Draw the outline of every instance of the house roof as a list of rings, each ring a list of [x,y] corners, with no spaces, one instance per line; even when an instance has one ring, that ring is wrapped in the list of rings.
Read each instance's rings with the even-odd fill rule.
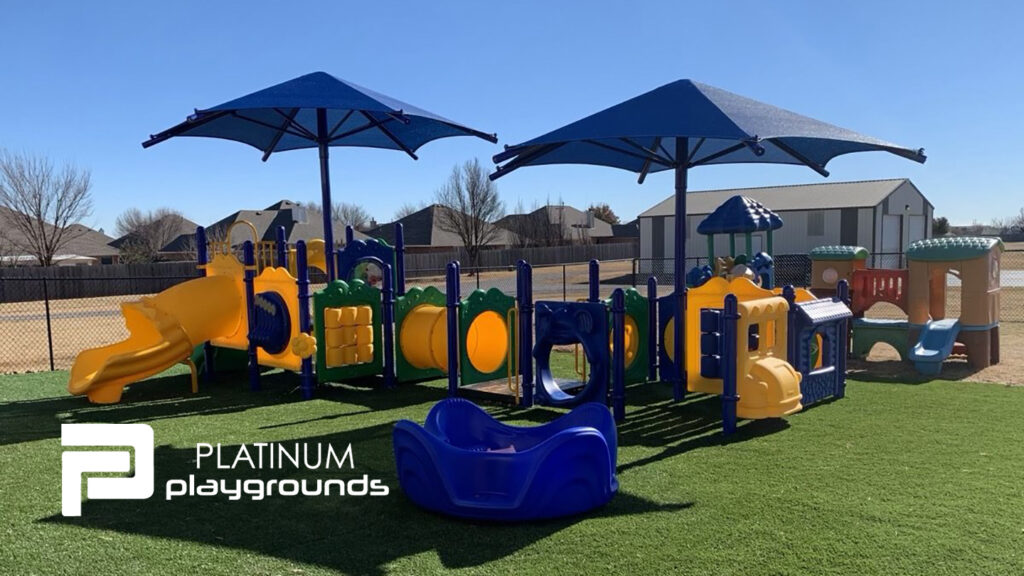
[[[461,238],[456,234],[445,229],[443,225],[443,212],[451,209],[437,204],[432,204],[400,219],[390,223],[380,225],[366,232],[371,237],[380,238],[392,245],[396,244],[395,233],[395,224],[399,223],[403,224],[403,233],[405,246],[459,247],[463,244]],[[512,244],[515,236],[512,232],[502,229],[487,245],[499,246]]]
[[[510,214],[496,221],[495,225],[504,229],[513,230],[517,228],[516,221],[521,219],[538,217],[545,218],[549,225],[555,225],[560,223],[563,229],[563,237],[572,238],[577,230],[586,229],[589,237],[594,238],[609,237],[613,236],[612,225],[595,217],[591,218],[587,213],[571,206],[562,204],[543,206],[527,214]],[[591,227],[587,226],[592,223]]]
[[[639,225],[639,219],[635,219],[627,223],[621,224],[613,224],[612,227],[613,237],[630,238],[632,237],[639,238],[640,234]]]
[[[168,235],[173,234],[173,240],[166,245],[169,246],[176,246],[175,250],[169,250],[165,247],[161,248],[160,252],[165,252],[172,251],[177,252],[190,250],[192,245],[191,241],[198,224],[178,214],[169,214],[161,218],[161,220],[171,218],[175,219],[173,223],[174,229],[169,231]],[[132,237],[132,232],[109,242],[110,246],[119,251]]]
[[[71,239],[60,249],[62,253],[74,254],[92,257],[115,256],[119,254],[118,249],[110,244],[114,239],[102,232],[101,232],[80,224],[72,224],[65,233],[69,235]]]
[[[880,203],[904,183],[913,184],[908,178],[822,183],[731,189],[696,191],[687,193],[687,214],[708,214],[732,196],[741,195],[755,199],[776,212],[781,211],[873,207]],[[639,215],[641,217],[674,216],[674,195],[673,194]]]
[[[113,239],[105,234],[81,224],[76,223],[68,226],[65,232],[65,241],[58,251],[61,255],[72,255],[92,257],[116,256],[120,252],[109,244]],[[0,223],[4,228],[3,232],[8,240],[15,244],[24,244],[24,239],[16,227]],[[5,207],[0,207],[0,222],[13,212]],[[47,227],[53,227],[47,223]]]
[[[215,236],[223,233],[236,222],[244,220],[254,225],[259,240],[276,241],[276,228],[284,225],[287,242],[293,243],[299,240],[322,239],[324,235],[323,221],[320,212],[310,210],[299,204],[288,200],[281,200],[261,210],[240,210],[214,223],[207,227],[208,236]],[[248,226],[235,226],[231,233],[231,244],[236,245],[253,238]],[[335,221],[332,228],[336,242],[343,242],[345,235],[345,226]],[[358,239],[369,238],[364,234],[355,230],[354,237]]]

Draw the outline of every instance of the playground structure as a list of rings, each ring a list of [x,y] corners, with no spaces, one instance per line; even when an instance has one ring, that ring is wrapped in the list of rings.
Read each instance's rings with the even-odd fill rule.
[[[233,253],[229,242],[207,242],[204,228],[197,229],[198,263],[205,276],[172,287],[153,297],[121,304],[130,338],[113,345],[84,351],[77,357],[71,371],[68,388],[72,394],[84,394],[94,403],[114,403],[120,400],[124,386],[160,372],[178,363],[190,365],[194,392],[197,386],[197,369],[190,356],[196,347],[204,346],[204,371],[211,376],[214,369],[214,347],[248,351],[250,377],[253,387],[258,387],[260,365],[301,372],[303,393],[312,394],[313,373],[311,357],[316,351],[315,342],[310,335],[307,252],[305,242],[298,242],[294,254],[295,277],[288,269],[288,255],[280,228],[277,242],[259,241],[250,223],[254,236],[243,244],[243,256],[241,262]],[[232,225],[225,235],[228,239],[234,226],[249,224],[240,221]]]
[[[355,240],[349,228],[344,247],[329,254],[319,239],[288,246],[280,229],[274,242],[254,237],[242,245],[240,260],[227,242],[207,242],[204,228],[198,228],[199,264],[205,276],[123,307],[131,336],[122,343],[81,353],[72,371],[68,390],[100,403],[118,402],[124,386],[183,362],[192,367],[194,390],[198,363],[207,378],[217,373],[217,359],[225,349],[246,352],[250,388],[259,390],[261,368],[277,368],[300,373],[302,397],[311,399],[318,384],[381,378],[386,386],[447,377],[449,395],[501,397],[528,408],[535,403],[571,408],[588,402],[611,404],[616,420],[625,418],[625,386],[667,378],[674,366],[672,319],[676,297],[657,297],[657,279],[649,280],[646,296],[633,288],[614,290],[610,298],[601,299],[598,261],[591,261],[588,299],[574,302],[532,300],[532,268],[524,260],[517,263],[515,296],[493,288],[461,296],[459,263],[448,265],[444,292],[432,286],[406,288],[403,231],[397,226],[394,247],[380,240]],[[766,289],[771,282],[771,257],[758,255],[764,267],[756,274],[739,272],[730,280],[716,275],[690,291],[687,341],[697,344],[684,350],[690,391],[722,395],[724,429],[735,429],[736,418],[778,418],[829,396],[842,396],[844,344],[832,334],[848,315],[840,297],[818,300],[807,290]],[[575,345],[578,379],[557,379],[549,366],[553,349]],[[764,207],[743,198],[729,201],[770,234],[782,221]],[[309,266],[326,271],[330,260],[337,276],[322,290],[309,294]],[[379,286],[355,276],[370,262],[380,270]],[[735,296],[736,313],[727,312],[728,295]],[[200,362],[192,363],[193,349],[201,349]]]
[[[773,231],[783,227],[782,219],[758,201],[748,197],[739,195],[729,198],[698,224],[697,232],[707,237],[708,265],[692,268],[687,275],[687,285],[692,288],[701,286],[712,277],[722,277],[728,280],[737,277],[747,277],[762,287],[770,289],[774,287],[773,246]],[[727,234],[729,239],[729,256],[716,257],[715,234]],[[754,234],[764,233],[766,252],[754,253],[753,242]],[[736,247],[736,234],[744,234],[746,252],[738,254]]]
[[[908,269],[872,269],[865,266],[868,253],[865,248],[849,246],[826,246],[812,250],[812,290],[819,294],[834,290],[841,279],[850,282],[851,308],[855,316],[852,333],[852,355],[865,358],[876,344],[883,342],[895,349],[902,359],[911,361],[922,374],[935,375],[940,373],[943,361],[952,356],[965,358],[973,369],[981,369],[999,362],[999,329],[1000,255],[1004,247],[999,239],[979,237],[929,238],[913,242],[906,250]],[[947,275],[952,275],[960,281],[960,318],[946,318]],[[907,314],[907,320],[864,318],[864,313],[878,302],[888,302]]]

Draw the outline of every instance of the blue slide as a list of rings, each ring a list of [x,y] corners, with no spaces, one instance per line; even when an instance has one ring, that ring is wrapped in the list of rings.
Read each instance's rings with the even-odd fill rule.
[[[910,351],[909,359],[914,362],[916,369],[921,373],[927,375],[938,375],[941,371],[942,363],[951,353],[960,330],[960,324],[959,319],[944,319],[935,321],[929,321],[922,329],[918,341]]]

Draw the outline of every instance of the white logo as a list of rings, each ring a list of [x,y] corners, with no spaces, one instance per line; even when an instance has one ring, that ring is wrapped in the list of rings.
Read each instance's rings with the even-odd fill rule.
[[[147,499],[154,493],[154,436],[152,428],[145,424],[61,424],[61,446],[112,447],[132,447],[135,454],[135,472],[133,477],[111,478],[86,477],[87,495],[89,499]],[[66,517],[81,516],[82,475],[86,473],[107,472],[129,472],[131,468],[131,452],[124,450],[111,451],[65,451],[62,456],[62,515]]]

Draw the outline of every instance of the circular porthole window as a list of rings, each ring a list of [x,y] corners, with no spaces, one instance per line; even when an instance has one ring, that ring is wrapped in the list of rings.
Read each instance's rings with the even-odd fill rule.
[[[834,267],[830,267],[825,269],[822,273],[822,281],[827,284],[831,285],[837,283],[839,277],[839,273]]]

